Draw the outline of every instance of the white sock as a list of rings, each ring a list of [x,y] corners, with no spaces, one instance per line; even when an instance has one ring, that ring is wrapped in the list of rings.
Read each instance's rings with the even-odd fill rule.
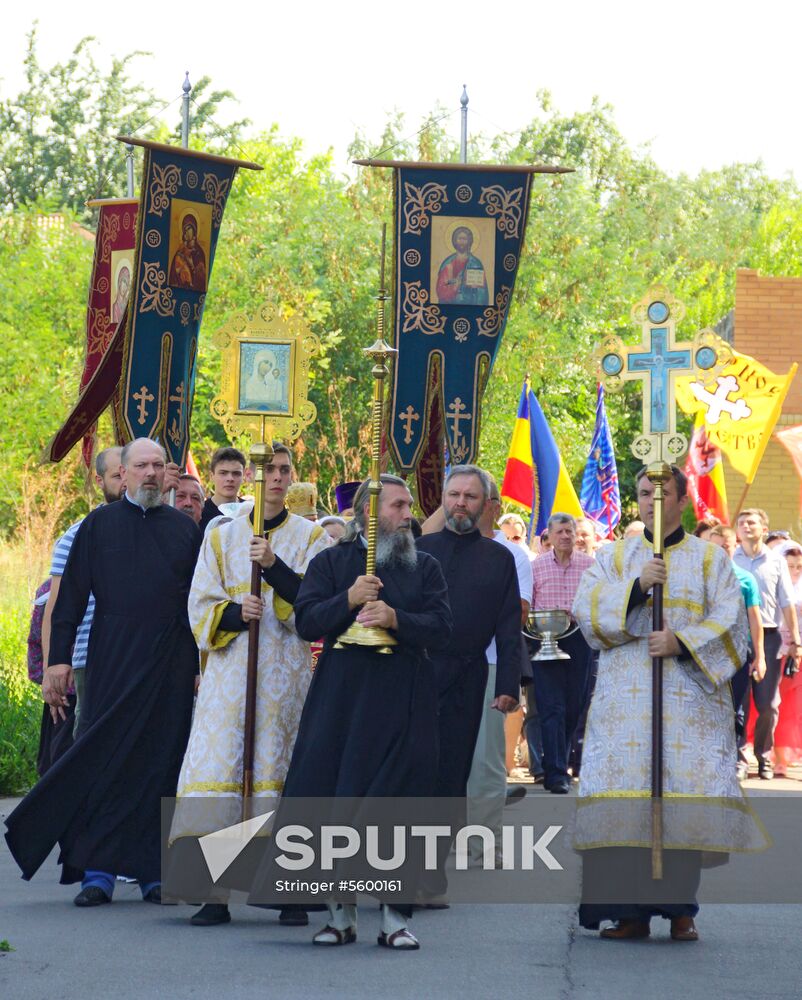
[[[381,909],[381,930],[387,937],[396,932],[407,928],[408,920],[398,911],[386,904],[382,904]]]
[[[334,928],[340,931],[344,931],[351,927],[356,931],[357,921],[357,908],[355,904],[337,904],[330,902],[326,904],[329,914],[329,925]]]

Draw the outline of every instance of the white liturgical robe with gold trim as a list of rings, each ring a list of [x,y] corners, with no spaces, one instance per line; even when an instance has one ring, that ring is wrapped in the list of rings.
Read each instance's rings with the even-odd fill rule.
[[[766,844],[765,834],[747,806],[737,780],[733,706],[728,681],[747,659],[748,627],[743,597],[729,559],[721,548],[685,534],[678,542],[665,548],[668,582],[664,589],[664,621],[690,652],[690,658],[664,658],[663,721],[664,844],[667,849],[694,849],[725,852],[763,849]],[[589,644],[599,651],[598,677],[588,716],[584,742],[574,845],[578,850],[606,846],[650,846],[650,810],[652,719],[651,666],[647,639],[652,630],[652,597],[627,612],[633,585],[654,551],[643,535],[606,545],[598,553],[595,564],[584,572],[572,610]]]
[[[240,820],[248,632],[226,632],[218,627],[228,602],[240,603],[251,588],[249,544],[253,531],[249,516],[253,504],[243,503],[232,521],[221,520],[209,524],[199,556],[189,597],[189,618],[198,646],[208,656],[200,685],[190,738],[178,782],[178,802],[170,838],[208,833]],[[310,645],[296,634],[292,607],[263,580],[262,592],[266,605],[259,632],[254,773],[254,798],[262,802],[279,797],[287,772],[312,671]],[[303,576],[311,559],[331,543],[330,536],[316,524],[290,513],[284,522],[266,533],[274,553],[294,572]]]

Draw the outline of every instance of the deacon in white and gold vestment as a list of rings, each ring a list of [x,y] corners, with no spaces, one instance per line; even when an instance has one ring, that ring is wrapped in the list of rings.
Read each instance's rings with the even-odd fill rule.
[[[248,631],[239,613],[243,598],[250,593],[252,564],[248,548],[253,535],[250,503],[242,503],[232,519],[220,518],[207,529],[189,595],[189,619],[200,651],[207,654],[189,742],[178,782],[178,801],[170,839],[201,835],[240,821]],[[293,601],[310,560],[331,543],[328,533],[310,521],[284,511],[265,522],[266,535],[277,562],[263,571],[262,594],[267,606],[260,622],[254,770],[254,816],[270,810],[263,802],[279,797],[290,761],[306,693],[312,676],[310,646],[295,633]]]
[[[667,873],[681,856],[695,858],[696,868],[715,851],[722,862],[728,852],[758,850],[766,846],[765,835],[746,805],[737,780],[733,705],[728,680],[746,659],[748,628],[740,587],[724,550],[686,534],[679,526],[665,539],[664,623],[679,640],[680,655],[664,657],[663,771],[664,777],[664,840]],[[605,866],[621,856],[605,848],[648,848],[651,844],[651,753],[652,733],[651,664],[648,641],[652,628],[652,598],[641,590],[639,579],[646,564],[654,558],[649,532],[601,548],[595,563],[583,575],[572,611],[590,645],[599,651],[598,677],[588,717],[583,753],[574,844],[584,854],[585,884],[590,860],[601,860]],[[579,921],[586,927],[598,927],[598,919],[642,920],[648,925],[649,909],[587,907],[582,903]],[[651,915],[692,917],[698,908],[689,898],[687,907],[652,907]]]

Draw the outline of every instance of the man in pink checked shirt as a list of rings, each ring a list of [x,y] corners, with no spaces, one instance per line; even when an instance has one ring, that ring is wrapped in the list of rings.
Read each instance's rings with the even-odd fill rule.
[[[588,693],[592,653],[579,629],[558,640],[560,648],[570,656],[570,660],[548,661],[532,660],[534,691],[542,728],[544,787],[554,794],[565,794],[569,791],[568,758],[572,738],[586,701]],[[583,572],[594,563],[593,557],[575,550],[576,522],[570,514],[555,513],[549,518],[547,530],[551,549],[533,561],[533,610],[561,609],[570,612]]]

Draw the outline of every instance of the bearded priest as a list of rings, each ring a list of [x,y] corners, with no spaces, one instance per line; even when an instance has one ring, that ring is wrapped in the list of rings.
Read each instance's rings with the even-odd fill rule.
[[[369,482],[361,483],[354,500],[354,517],[341,541],[312,559],[294,604],[298,634],[309,641],[325,636],[324,646],[306,700],[284,792],[284,806],[291,811],[290,798],[424,797],[433,794],[437,767],[437,694],[434,669],[427,652],[447,645],[452,630],[446,583],[437,560],[416,550],[411,530],[411,495],[402,478],[381,475],[375,576],[366,574],[366,529],[369,501]],[[313,939],[315,944],[334,946],[356,941],[356,905],[328,900],[329,922]],[[398,950],[414,950],[420,946],[406,925],[412,906],[383,903],[380,945]],[[388,630],[398,643],[388,655],[371,646],[351,645],[338,649],[335,644],[353,622]],[[270,896],[270,880],[257,877],[252,898]]]

